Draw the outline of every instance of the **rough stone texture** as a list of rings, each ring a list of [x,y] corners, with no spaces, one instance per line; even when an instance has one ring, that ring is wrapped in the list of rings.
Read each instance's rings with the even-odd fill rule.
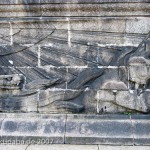
[[[52,5],[47,3],[43,4],[45,3],[40,4],[39,2],[39,4],[29,5],[0,5],[1,14],[0,15],[2,17],[9,17],[7,16],[14,17],[20,17],[24,16],[28,17],[32,16],[37,17],[43,16],[41,17],[50,16],[67,16],[65,17],[72,16],[118,16],[125,16],[123,15],[130,16],[136,16],[141,15],[148,16],[149,14],[149,3],[139,3],[138,5],[135,3],[115,3],[106,4],[108,3],[98,4],[81,4],[75,3],[77,4],[62,4],[64,3],[57,4],[52,3],[54,4]]]
[[[139,116],[139,119],[136,115],[134,116],[133,114],[132,119],[132,123],[134,127],[133,133],[134,135],[134,141],[135,145],[145,145],[150,142],[147,140],[147,137],[150,137],[150,132],[149,128],[150,122],[147,120],[149,120],[149,116],[145,116],[141,118]],[[142,121],[143,118],[145,121]],[[141,125],[141,121],[143,122]]]
[[[1,127],[1,142],[2,140],[7,142],[8,139],[12,141],[17,139],[21,141],[21,140],[24,141],[24,144],[28,142],[34,142],[32,143],[27,143],[30,144],[39,144],[37,143],[43,140],[41,139],[47,139],[48,144],[63,144],[64,142],[65,123],[66,119],[65,115],[41,115],[39,116],[34,114],[30,115],[20,114],[19,115],[15,114],[10,115],[8,114],[3,121]],[[24,118],[22,118],[22,115],[24,115]],[[43,144],[45,143],[40,143]]]
[[[150,130],[149,132],[150,122],[149,124],[150,116],[148,115],[106,115],[90,115],[68,114],[64,115],[58,114],[49,114],[21,113],[18,114],[14,113],[5,113],[7,114],[2,114],[0,119],[1,121],[1,136],[0,141],[1,139],[2,144],[8,144],[8,142],[11,144],[16,144],[22,141],[22,144],[28,144],[26,145],[35,144],[41,145],[45,144],[47,145],[56,144],[90,144],[94,145],[99,144],[125,145],[150,145]]]
[[[124,144],[125,145],[129,145],[133,143],[132,138],[132,128],[131,123],[129,118],[125,116],[121,118],[118,121],[114,118],[110,119],[109,117],[95,116],[77,116],[79,115],[69,116],[68,114],[67,118],[66,131],[66,140],[65,140],[67,144],[92,144],[90,143],[99,144],[97,143],[106,144],[111,144],[115,143],[116,145],[120,145],[120,143]],[[112,139],[113,135],[115,138]]]
[[[12,150],[25,149],[26,147],[26,150],[42,150],[40,149],[45,150],[71,150],[69,149],[76,150],[84,150],[82,149],[91,150],[100,150],[98,149],[103,150],[149,150],[149,146],[112,146],[96,145],[28,145],[30,146],[26,145],[0,145],[0,149],[3,150],[10,150],[14,149]]]
[[[125,1],[117,0],[93,0],[95,1],[75,0],[71,1],[65,0],[45,0],[41,1],[37,0],[8,0],[0,2],[0,94],[0,111],[5,112],[25,112],[48,113],[84,113],[93,114],[116,113],[150,113],[150,107],[149,93],[150,85],[150,73],[149,69],[150,63],[150,25],[150,9],[148,0],[130,0]]]

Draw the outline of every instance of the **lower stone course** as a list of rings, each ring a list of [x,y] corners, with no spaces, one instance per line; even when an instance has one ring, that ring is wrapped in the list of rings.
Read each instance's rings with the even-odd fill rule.
[[[82,149],[91,150],[149,150],[149,146],[112,146],[108,145],[110,146],[98,145],[0,145],[0,149],[3,150],[13,150],[11,149],[16,150],[42,150],[40,149],[45,150],[71,150],[69,149],[74,150],[84,150]]]
[[[55,144],[76,144],[82,145],[86,144],[95,145],[99,144],[114,145],[150,145],[150,115],[118,115],[114,114],[108,115],[94,115],[64,114],[24,114],[26,113],[18,114],[7,114],[0,114],[1,135],[0,140],[1,144],[5,144],[3,143],[10,144],[37,144],[41,145],[48,144],[48,145]]]

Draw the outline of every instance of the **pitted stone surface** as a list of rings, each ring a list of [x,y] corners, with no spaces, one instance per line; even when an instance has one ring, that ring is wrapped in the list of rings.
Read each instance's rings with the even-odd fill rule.
[[[67,0],[46,0],[42,1],[36,0],[8,0],[0,2],[0,79],[0,112],[23,112],[73,114],[71,113],[88,114],[127,113],[150,113],[150,101],[149,97],[150,85],[150,32],[150,4],[148,0],[127,0],[123,1],[119,0],[86,0],[75,0],[71,1]]]
[[[132,139],[133,139],[132,129],[132,125],[130,120],[128,116],[115,116],[111,118],[111,116],[87,116],[85,115],[81,116],[77,115],[71,116],[73,115],[67,115],[66,134],[66,140],[65,140],[67,144],[99,144],[97,143],[106,144],[113,144],[120,145],[120,143],[124,144],[125,145],[132,145],[133,143]]]
[[[16,139],[21,140],[25,142],[33,141],[33,144],[42,141],[42,139],[47,139],[49,143],[47,144],[53,143],[57,143],[59,144],[64,143],[65,125],[65,115],[35,115],[37,114],[29,115],[23,114],[17,115],[19,114],[17,114],[11,115],[6,115],[6,117],[2,123],[1,127],[2,133],[1,140],[3,140],[7,142],[7,140],[11,140],[12,141]],[[21,117],[25,116],[24,117],[24,118]]]
[[[25,144],[37,144],[41,145],[46,144],[50,145],[53,144],[81,144],[79,145],[89,144],[94,145],[99,144],[103,144],[108,145],[106,144],[119,145],[149,145],[150,141],[149,135],[150,133],[149,129],[150,125],[149,122],[150,118],[149,115],[117,115],[78,115],[72,114],[68,115],[50,114],[44,114],[38,115],[34,114],[3,114],[3,117],[1,119],[1,141],[6,144],[16,142],[21,142]]]

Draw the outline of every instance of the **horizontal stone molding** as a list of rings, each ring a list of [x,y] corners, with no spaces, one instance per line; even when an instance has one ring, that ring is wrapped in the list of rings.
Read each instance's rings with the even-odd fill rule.
[[[0,17],[32,17],[30,16],[39,17],[44,17],[48,16],[55,17],[66,16],[64,17],[77,16],[93,16],[97,17],[106,16],[104,17],[113,16],[150,16],[150,3],[113,3],[93,4],[95,3],[87,4],[78,4],[80,3],[72,4],[67,4],[69,3],[63,4],[64,3],[53,4],[41,3],[43,4],[23,5],[24,4],[17,5],[11,4],[13,5],[0,5]]]
[[[9,5],[10,4],[43,4],[43,3],[47,4],[52,3],[50,4],[69,3],[86,3],[84,4],[91,3],[144,3],[142,2],[147,3],[150,1],[148,0],[91,0],[93,1],[89,0],[41,0],[43,1],[35,0],[6,0],[4,1],[0,1],[0,4],[5,4]]]
[[[9,139],[9,142],[16,140],[22,140],[25,142],[34,141],[34,144],[41,140],[47,139],[50,143],[46,143],[49,144],[93,144],[91,145],[100,144],[125,145],[150,145],[150,115],[114,115],[116,114],[108,115],[79,115],[73,114],[69,115],[47,114],[1,114],[0,122],[1,124],[1,135],[0,139],[6,142],[6,144]]]
[[[150,19],[146,17],[134,17],[130,18],[118,17],[87,17],[81,18],[83,17],[72,17],[68,18],[62,17],[56,17],[36,18],[33,17],[29,18],[15,18],[11,19],[3,18],[0,19],[0,33],[1,31],[0,39],[1,45],[3,44],[8,45],[12,45],[16,43],[21,45],[21,47],[26,44],[32,46],[39,44],[40,45],[47,45],[54,46],[64,45],[65,47],[69,47],[72,45],[80,45],[80,47],[91,46],[102,47],[114,45],[115,46],[138,46],[140,43],[146,36],[150,29]]]

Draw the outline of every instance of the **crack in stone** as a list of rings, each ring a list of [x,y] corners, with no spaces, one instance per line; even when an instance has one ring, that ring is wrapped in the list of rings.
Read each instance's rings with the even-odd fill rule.
[[[31,147],[31,144],[28,144],[26,148],[24,149],[27,150],[30,145]]]

